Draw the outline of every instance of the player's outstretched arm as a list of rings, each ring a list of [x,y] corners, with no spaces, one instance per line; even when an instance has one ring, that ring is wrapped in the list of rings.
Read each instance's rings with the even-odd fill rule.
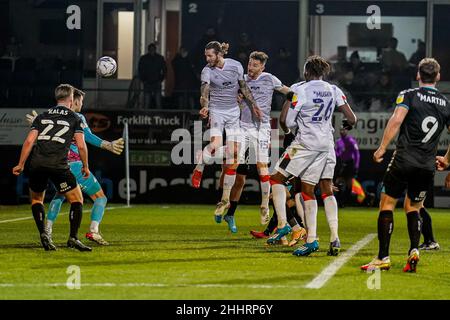
[[[100,148],[107,150],[117,155],[119,155],[123,152],[124,146],[124,140],[123,138],[119,138],[119,139],[111,141],[102,140]]]
[[[13,168],[13,174],[17,176],[23,171],[25,163],[29,156],[36,140],[38,135],[38,130],[31,130],[25,140],[22,148],[20,157],[18,165]]]
[[[375,162],[379,163],[383,161],[383,157],[389,145],[398,133],[403,122],[408,112],[408,109],[403,107],[397,107],[389,120],[387,125],[384,131],[383,137],[380,145],[378,149],[374,152],[373,158]]]
[[[262,112],[259,107],[258,107],[249,87],[248,86],[245,80],[238,80],[241,92],[245,98],[246,99],[250,102],[249,107],[251,108],[252,112],[256,117],[259,120],[263,119],[262,118]]]
[[[32,110],[30,114],[26,114],[26,120],[29,126],[31,126],[33,122],[38,115],[38,113],[34,110]]]
[[[200,90],[201,95],[200,97],[200,101],[201,109],[199,113],[201,117],[201,118],[205,119],[208,117],[209,97],[209,93],[210,87],[209,83],[205,82],[202,82]]]
[[[288,91],[288,93],[286,95],[286,99],[282,107],[282,109],[280,115],[280,126],[284,132],[285,134],[289,134],[291,131],[287,125],[286,123],[286,119],[288,114],[289,108],[290,110],[291,103],[294,93],[290,91]]]
[[[285,95],[286,95],[290,92],[291,92],[289,87],[288,87],[284,85],[280,88],[278,89],[274,89],[277,91]]]
[[[87,148],[84,137],[84,134],[80,132],[76,132],[74,135],[75,140],[78,148],[79,153],[83,166],[82,170],[83,174],[83,175],[86,179],[90,174],[88,163],[88,153]]]

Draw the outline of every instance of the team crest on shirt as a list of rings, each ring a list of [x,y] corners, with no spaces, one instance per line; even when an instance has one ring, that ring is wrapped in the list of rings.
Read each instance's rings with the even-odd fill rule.
[[[292,98],[291,104],[291,108],[294,109],[296,106],[298,102],[298,98],[296,94],[294,94]]]

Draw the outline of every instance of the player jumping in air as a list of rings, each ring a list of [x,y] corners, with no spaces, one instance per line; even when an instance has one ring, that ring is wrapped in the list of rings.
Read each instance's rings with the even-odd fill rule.
[[[319,249],[319,245],[316,238],[317,220],[317,203],[314,192],[315,187],[319,181],[326,164],[333,139],[333,129],[331,121],[332,115],[336,106],[343,112],[349,124],[354,125],[356,117],[347,103],[341,89],[323,80],[323,77],[329,73],[331,67],[321,56],[310,56],[304,66],[304,72],[305,82],[295,84],[290,88],[294,93],[290,107],[280,120],[285,122],[288,129],[298,128],[295,139],[283,154],[277,163],[274,172],[271,176],[273,199],[278,217],[278,228],[276,233],[266,241],[270,244],[280,239],[291,232],[291,228],[287,223],[285,205],[286,194],[284,183],[292,176],[301,177],[301,187],[305,208],[304,212],[305,216],[304,223],[307,228],[307,242],[294,251],[294,255],[305,256]],[[312,170],[305,180],[304,176],[308,169]]]
[[[361,270],[389,269],[391,265],[389,254],[390,239],[393,231],[393,211],[397,203],[397,199],[401,197],[406,189],[406,195],[404,204],[410,241],[407,262],[402,271],[407,272],[415,272],[419,258],[419,244],[421,231],[420,211],[429,188],[433,181],[436,163],[436,156],[439,138],[444,128],[450,129],[450,108],[448,99],[438,91],[435,86],[440,79],[440,66],[434,58],[425,58],[419,64],[417,76],[419,83],[419,88],[401,91],[396,101],[397,106],[387,125],[380,145],[373,156],[374,161],[378,163],[382,162],[388,146],[398,133],[396,149],[386,171],[383,181],[378,221],[378,230],[379,250],[378,255],[368,264],[361,266]]]
[[[83,193],[87,194],[94,202],[91,212],[91,222],[89,230],[86,234],[86,238],[101,245],[108,245],[108,242],[104,240],[99,231],[99,225],[102,220],[107,202],[107,199],[101,186],[96,178],[92,173],[89,177],[84,178],[81,172],[82,165],[78,148],[76,142],[72,140],[68,157],[69,165],[71,171],[74,175]],[[74,102],[71,108],[81,120],[83,124],[83,129],[86,142],[92,145],[109,151],[117,155],[122,153],[124,146],[124,142],[122,138],[110,142],[102,139],[92,133],[84,116],[80,113],[83,105],[83,101],[85,94],[82,90],[74,88]],[[61,206],[65,199],[64,195],[57,193],[54,197],[50,204],[46,222],[46,231],[51,237],[53,225],[60,211]],[[32,115],[27,115],[27,120],[32,121],[35,114],[34,111]]]
[[[214,215],[217,223],[221,223],[223,213],[230,205],[230,193],[236,177],[236,169],[238,165],[238,160],[240,140],[240,127],[239,123],[240,113],[240,109],[238,105],[238,90],[240,89],[245,98],[250,102],[250,106],[258,122],[262,116],[261,110],[258,107],[243,77],[243,68],[240,62],[232,59],[225,59],[224,56],[228,50],[228,44],[212,41],[205,46],[205,55],[207,64],[202,71],[201,78],[201,96],[200,101],[201,105],[200,116],[205,120],[209,115],[210,128],[210,143],[203,149],[201,161],[196,166],[192,176],[192,184],[194,188],[199,188],[200,186],[204,166],[209,163],[213,154],[222,146],[222,138],[223,130],[226,129],[227,146],[226,150],[227,154],[226,159],[222,198],[217,205]]]
[[[248,164],[244,163],[247,153],[250,157],[250,161],[254,161],[255,159],[260,180],[261,190],[261,204],[260,208],[261,224],[268,224],[270,217],[269,206],[270,186],[269,167],[268,169],[269,157],[269,150],[271,137],[270,114],[273,94],[275,90],[284,94],[288,94],[289,88],[283,85],[279,79],[273,75],[264,71],[268,56],[263,52],[255,51],[251,53],[247,68],[247,73],[244,78],[262,112],[262,117],[261,121],[256,121],[246,100],[242,102],[243,108],[241,111],[240,121],[242,144],[240,152],[241,163],[237,170],[236,180],[231,191],[230,202],[230,206],[224,218],[228,223],[231,232],[237,232],[234,219],[234,213],[237,207],[245,182],[248,171]]]
[[[80,171],[85,178],[89,177],[87,149],[84,138],[83,125],[82,121],[72,110],[74,88],[67,84],[61,84],[55,90],[55,98],[58,106],[53,107],[36,117],[31,125],[31,129],[23,145],[18,165],[13,168],[13,174],[18,175],[24,170],[24,165],[32,150],[29,166],[29,183],[33,216],[40,235],[41,243],[45,250],[57,250],[51,238],[46,232],[44,227],[45,211],[43,203],[47,187],[48,179],[52,181],[59,193],[64,195],[71,205],[69,217],[70,223],[70,233],[67,246],[82,251],[91,251],[91,248],[86,246],[78,240],[78,231],[81,223],[83,198],[81,190],[69,168],[67,157],[72,139],[76,141],[79,151],[81,163]]]

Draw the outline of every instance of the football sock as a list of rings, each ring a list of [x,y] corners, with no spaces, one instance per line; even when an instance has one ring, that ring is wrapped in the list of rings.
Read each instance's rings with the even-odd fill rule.
[[[296,218],[296,210],[295,206],[289,208],[286,204],[286,214],[288,222],[291,227],[295,226],[299,224],[298,220]]]
[[[410,239],[410,248],[408,252],[408,254],[410,253],[412,249],[417,249],[419,245],[420,238],[421,232],[421,223],[419,213],[418,211],[413,211],[408,213],[407,214],[407,220],[408,232]]]
[[[435,241],[432,229],[432,220],[430,215],[427,210],[423,207],[420,210],[420,215],[422,219],[422,233],[424,237],[424,243],[428,243],[435,242]]]
[[[218,189],[218,201],[216,202],[220,202],[222,198],[223,190],[222,186],[221,188],[220,186]]]
[[[238,205],[238,201],[230,201],[230,206],[226,214],[226,215],[230,216],[234,216],[235,212],[236,209]]]
[[[201,158],[195,168],[195,170],[197,170],[203,172],[205,165],[210,163],[212,157],[210,149],[211,147],[212,146],[208,145],[203,149],[202,155],[201,153]]]
[[[334,196],[333,195],[329,196],[327,196],[323,195],[324,207],[325,212],[327,220],[330,230],[330,242],[331,242],[335,241],[338,237],[338,207],[337,202]]]
[[[295,195],[295,202],[298,216],[299,216],[303,227],[306,227],[305,217],[304,210],[304,202],[300,192],[296,194]]]
[[[305,205],[305,217],[307,228],[307,232],[308,234],[307,239],[307,243],[311,243],[316,240],[317,226],[317,215],[318,207],[316,199],[309,199],[311,200],[306,200],[304,201]]]
[[[303,219],[301,215],[299,215],[296,204],[289,208],[289,211],[290,209],[292,215],[300,226],[304,228],[304,226]],[[304,216],[304,211],[303,213],[303,218]],[[295,201],[292,202],[295,203]],[[291,199],[290,201],[292,201]],[[303,208],[302,209],[303,211]]]
[[[73,238],[77,238],[78,234],[78,231],[81,223],[82,217],[82,204],[78,202],[71,203],[71,204],[69,216],[70,226],[70,237]]]
[[[272,217],[263,233],[267,234],[265,235],[270,235],[277,226],[278,222],[277,215],[275,208],[273,208],[274,210]]]
[[[276,183],[272,185],[273,202],[276,210],[276,211],[278,219],[278,227],[281,228],[285,226],[287,222],[286,209],[286,190],[284,185],[279,183]]]
[[[91,219],[90,232],[94,232],[97,233],[99,232],[98,227],[100,223],[102,220],[107,202],[107,198],[105,197],[100,197],[95,200],[91,212]]]
[[[60,211],[62,204],[63,203],[65,199],[64,195],[58,194],[56,194],[54,198],[52,200],[49,206],[49,210],[47,215],[46,224],[46,229],[49,234],[53,233],[52,232],[52,228],[53,224],[57,217]]]
[[[231,190],[235,182],[236,178],[236,170],[232,169],[227,169],[225,172],[223,186],[222,200],[226,200],[229,201]]]
[[[64,195],[58,194],[57,193],[50,203],[49,208],[49,210],[47,216],[47,220],[49,220],[53,222],[56,220],[58,214],[59,214],[62,204],[63,203],[65,199]]]
[[[379,248],[378,259],[382,259],[385,257],[389,256],[389,247],[391,235],[393,231],[394,224],[393,219],[393,212],[389,210],[384,210],[379,213],[378,222],[378,232]]]
[[[270,188],[270,176],[268,175],[263,175],[265,176],[260,176],[261,194],[262,198],[261,203],[261,207],[267,208],[269,204]]]
[[[195,168],[195,170],[202,172],[204,171],[204,169],[205,165],[202,163],[198,163]]]
[[[45,210],[43,204],[39,203],[36,203],[31,206],[32,212],[35,222],[40,234],[41,234],[45,231],[44,230]]]

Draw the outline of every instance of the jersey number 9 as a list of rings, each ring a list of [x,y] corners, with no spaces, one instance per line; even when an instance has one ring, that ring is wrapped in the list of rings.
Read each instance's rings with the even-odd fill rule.
[[[437,130],[438,128],[438,122],[436,118],[432,116],[427,116],[422,122],[421,128],[424,133],[426,133],[426,135],[422,140],[421,142],[424,143],[428,142]],[[430,128],[429,129],[429,124],[432,124],[432,127]]]

